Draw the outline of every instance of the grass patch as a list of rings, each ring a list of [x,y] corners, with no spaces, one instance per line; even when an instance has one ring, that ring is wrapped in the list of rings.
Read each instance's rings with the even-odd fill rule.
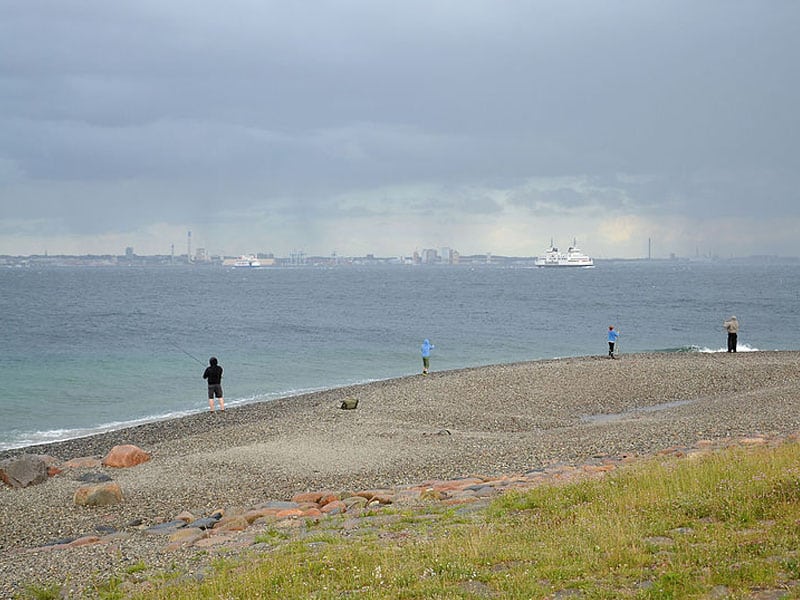
[[[291,537],[288,533],[274,529],[269,529],[255,536],[255,541],[258,543],[274,543],[277,541],[287,540]]]
[[[143,572],[148,569],[147,565],[143,561],[139,561],[131,565],[130,565],[124,569],[124,573],[130,575]]]
[[[138,597],[149,600],[224,598],[228,599],[355,598],[544,598],[577,593],[579,598],[621,598],[644,599],[702,598],[721,588],[727,598],[749,597],[753,590],[787,589],[790,598],[800,598],[800,527],[800,445],[789,442],[776,448],[735,448],[692,459],[655,458],[624,468],[604,478],[504,494],[485,510],[462,514],[454,510],[420,509],[417,515],[405,512],[381,536],[349,540],[337,534],[320,537],[324,544],[293,541],[277,544],[270,553],[219,568],[201,583],[164,584]]]
[[[50,584],[45,586],[35,585],[26,586],[23,597],[27,600],[57,600],[61,598],[61,587],[57,584]]]

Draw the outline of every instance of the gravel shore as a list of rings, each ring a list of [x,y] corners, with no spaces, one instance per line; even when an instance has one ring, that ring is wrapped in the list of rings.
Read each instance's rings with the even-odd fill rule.
[[[190,560],[177,552],[165,557],[161,546],[145,536],[133,536],[110,552],[107,547],[88,547],[55,553],[29,550],[61,538],[77,537],[104,525],[121,531],[139,521],[146,525],[167,522],[183,511],[205,516],[220,508],[253,505],[272,499],[285,500],[305,490],[352,490],[385,487],[477,474],[516,473],[560,462],[578,463],[597,456],[650,454],[674,446],[692,446],[700,439],[715,440],[760,434],[784,436],[800,432],[800,351],[727,354],[678,353],[625,355],[616,361],[601,357],[583,357],[484,367],[408,377],[232,408],[223,413],[205,413],[75,440],[1,453],[0,458],[26,453],[51,455],[61,460],[87,456],[102,456],[116,444],[134,444],[153,454],[151,461],[129,469],[92,469],[107,473],[121,486],[125,499],[121,505],[101,508],[75,507],[72,500],[81,470],[68,470],[42,484],[15,491],[0,484],[0,597],[10,596],[26,582],[81,582],[98,574],[107,577],[139,561],[149,564]],[[346,396],[359,399],[357,410],[339,410],[339,405]]]

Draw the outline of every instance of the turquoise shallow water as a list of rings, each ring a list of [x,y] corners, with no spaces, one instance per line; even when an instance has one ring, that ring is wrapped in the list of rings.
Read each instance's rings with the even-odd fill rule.
[[[800,316],[796,310],[800,265],[666,262],[601,262],[595,269],[385,267],[321,269],[125,268],[0,269],[0,309],[4,316],[2,362],[6,369],[4,393],[0,398],[0,449],[78,436],[140,422],[207,409],[202,373],[209,356],[217,355],[224,369],[225,400],[232,405],[420,372],[419,344],[426,336],[436,345],[431,362],[434,370],[606,352],[605,331],[613,323],[621,332],[620,351],[721,351],[726,343],[721,321],[733,313],[740,317],[742,350],[797,349]]]

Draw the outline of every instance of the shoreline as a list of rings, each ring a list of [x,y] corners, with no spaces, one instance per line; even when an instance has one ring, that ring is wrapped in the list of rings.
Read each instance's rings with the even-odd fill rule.
[[[316,409],[324,402],[337,402],[346,397],[418,381],[422,375],[413,374],[329,388],[293,395],[229,406],[222,415],[203,410],[175,417],[169,417],[75,437],[0,450],[0,460],[25,454],[37,454],[68,455],[72,457],[104,454],[111,447],[118,444],[153,445],[180,438],[186,433],[234,426],[247,419],[281,416],[296,409],[312,408]],[[601,355],[572,356],[467,367],[443,371],[432,371],[425,379],[451,378],[506,369],[530,368],[534,369],[539,365],[576,363],[600,361],[605,363],[606,357]],[[662,359],[667,361],[684,357],[727,357],[725,352],[700,353],[666,352],[648,352],[620,355],[621,362]],[[740,353],[733,355],[738,358],[754,355],[800,356],[800,350],[777,350]],[[217,416],[219,421],[209,421]]]
[[[165,426],[185,420],[193,423],[210,412],[207,408],[188,412],[175,416],[155,417],[151,420],[146,417],[142,418],[142,422],[98,431],[79,436],[43,442],[38,442],[12,448],[0,449],[0,460],[25,454],[46,454],[83,448],[93,449],[103,447],[110,441],[126,436],[122,432],[130,432],[129,438],[150,440],[155,432],[158,440]],[[264,405],[275,402],[304,401],[322,394],[333,395],[341,391],[342,397],[355,394],[362,388],[416,379],[420,374],[416,373],[381,379],[369,380],[362,383],[354,383],[261,400],[250,401],[237,404],[226,403],[227,413],[250,407]],[[549,358],[474,366],[438,371],[431,371],[431,375],[444,376],[472,371],[541,363],[552,361],[591,359],[601,357],[597,355],[580,355],[576,356]],[[662,354],[662,351],[625,355],[632,356],[654,354]],[[204,421],[200,420],[199,424],[205,426]]]
[[[11,448],[0,448],[0,460],[28,453],[41,454],[81,448],[84,440],[88,449],[96,448],[105,444],[105,440],[114,440],[119,438],[122,432],[131,432],[131,436],[137,437],[139,430],[155,429],[160,433],[165,426],[175,422],[198,419],[210,411],[201,408],[194,411],[186,411],[182,414],[139,419],[139,423],[126,424],[73,437],[48,441],[37,442]],[[418,373],[327,388],[261,400],[250,401],[233,405],[226,403],[227,411],[234,411],[248,407],[257,406],[280,401],[301,401],[323,394],[334,394],[340,391],[345,395],[355,393],[361,388],[369,386],[401,381],[418,377]],[[499,368],[559,361],[566,361],[605,358],[601,355],[580,355],[574,356],[547,358],[465,367],[430,373],[440,376],[478,370]],[[684,352],[666,351],[654,351],[619,355],[620,357],[655,356],[670,356]],[[793,350],[775,350],[771,351],[747,350],[741,353],[760,352],[796,352]],[[706,352],[698,351],[699,354],[724,354],[723,350]],[[151,439],[145,434],[144,440]],[[685,352],[689,355],[695,352]]]
[[[599,356],[551,359],[408,376],[232,407],[222,413],[200,413],[82,438],[27,447],[0,454],[47,453],[62,461],[85,456],[102,456],[117,444],[135,444],[152,455],[150,461],[129,469],[69,469],[42,484],[15,491],[0,485],[0,592],[16,582],[33,565],[41,564],[41,572],[57,582],[79,566],[109,574],[133,562],[198,560],[190,549],[163,557],[163,548],[134,531],[111,558],[106,548],[89,547],[57,552],[25,552],[59,538],[84,535],[101,525],[123,530],[136,520],[146,525],[168,522],[184,511],[203,516],[225,507],[249,507],[270,500],[286,500],[301,492],[320,490],[362,490],[415,484],[423,481],[520,473],[557,464],[575,464],[598,457],[651,455],[672,447],[692,447],[700,440],[719,441],[758,435],[788,437],[800,431],[800,351],[762,351],[746,353],[666,353],[630,354],[613,361]],[[85,473],[107,473],[123,490],[123,504],[95,509],[73,506],[72,497]],[[341,399],[350,396],[360,400],[356,410],[339,410]]]
[[[168,426],[174,424],[181,430],[196,424],[201,427],[214,427],[206,419],[211,412],[206,408],[180,415],[151,419],[143,418],[141,423],[133,424],[94,432],[79,436],[44,442],[39,442],[12,448],[0,449],[0,460],[27,454],[42,454],[79,452],[83,449],[87,450],[86,455],[101,453],[109,444],[126,443],[137,443],[116,441],[120,439],[140,440],[144,443],[157,443],[163,440],[163,433],[169,430]],[[389,378],[328,388],[262,400],[251,401],[239,404],[231,404],[226,401],[225,415],[245,410],[260,412],[262,407],[271,403],[313,400],[320,395],[335,395],[339,392],[343,397],[355,394],[361,388],[416,378],[417,374]],[[495,365],[488,365],[437,372],[441,375],[476,369],[490,368]],[[559,359],[541,359],[545,360],[561,360]]]
[[[11,448],[0,448],[0,460],[27,453],[46,454],[51,450],[79,446],[82,440],[88,440],[87,447],[94,447],[103,442],[92,443],[92,438],[104,439],[108,437],[113,439],[116,433],[126,431],[134,432],[140,429],[151,427],[160,428],[164,425],[186,419],[195,419],[210,412],[206,407],[201,409],[184,411],[180,414],[139,418],[121,426],[102,429],[98,425],[97,430],[84,435],[31,443]],[[391,377],[384,379],[374,379],[332,387],[327,387],[260,400],[252,400],[233,404],[226,400],[226,408],[228,412],[256,405],[261,405],[279,401],[301,400],[322,394],[333,394],[341,390],[354,392],[363,387],[416,378],[419,373]],[[558,360],[589,358],[593,355],[549,358],[465,367],[431,372],[440,375],[465,371]]]
[[[444,371],[433,371],[425,377],[415,374],[355,384],[230,406],[223,413],[204,410],[176,417],[170,417],[77,437],[0,450],[0,460],[27,454],[50,454],[64,459],[105,454],[113,445],[124,444],[151,446],[179,440],[188,435],[195,435],[224,430],[258,420],[285,417],[304,410],[319,411],[322,406],[337,407],[339,402],[346,397],[379,394],[384,390],[398,387],[413,386],[422,381],[445,381],[495,372],[544,369],[550,366],[561,365],[578,366],[582,364],[607,363],[606,357],[601,355],[582,356],[542,359],[462,368]],[[790,361],[800,361],[800,350],[776,350],[729,354],[723,352],[703,353],[650,352],[621,355],[619,360],[608,364],[618,367],[630,363],[700,361],[711,365],[713,360],[728,359],[746,361],[754,357],[783,357]],[[675,403],[676,407],[686,402],[681,399],[665,399],[665,404]],[[753,359],[755,363],[770,362]]]

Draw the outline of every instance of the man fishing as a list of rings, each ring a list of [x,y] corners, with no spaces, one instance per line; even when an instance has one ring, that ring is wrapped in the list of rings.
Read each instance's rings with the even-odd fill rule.
[[[615,330],[613,326],[609,326],[608,335],[608,348],[609,346],[608,355],[610,359],[615,359],[614,352],[616,343],[619,336],[619,332]]]
[[[435,347],[427,338],[422,342],[421,351],[423,366],[423,375],[427,375],[429,370],[430,358],[431,350]]]
[[[723,322],[723,326],[727,332],[727,353],[737,353],[738,337],[739,323],[736,316],[731,316],[730,319]]]
[[[218,398],[219,407],[221,412],[225,410],[224,404],[223,391],[221,383],[223,368],[218,365],[218,361],[216,357],[209,358],[209,366],[204,370],[203,378],[207,380],[208,384],[208,395],[210,411],[215,413],[215,406],[214,397]]]

